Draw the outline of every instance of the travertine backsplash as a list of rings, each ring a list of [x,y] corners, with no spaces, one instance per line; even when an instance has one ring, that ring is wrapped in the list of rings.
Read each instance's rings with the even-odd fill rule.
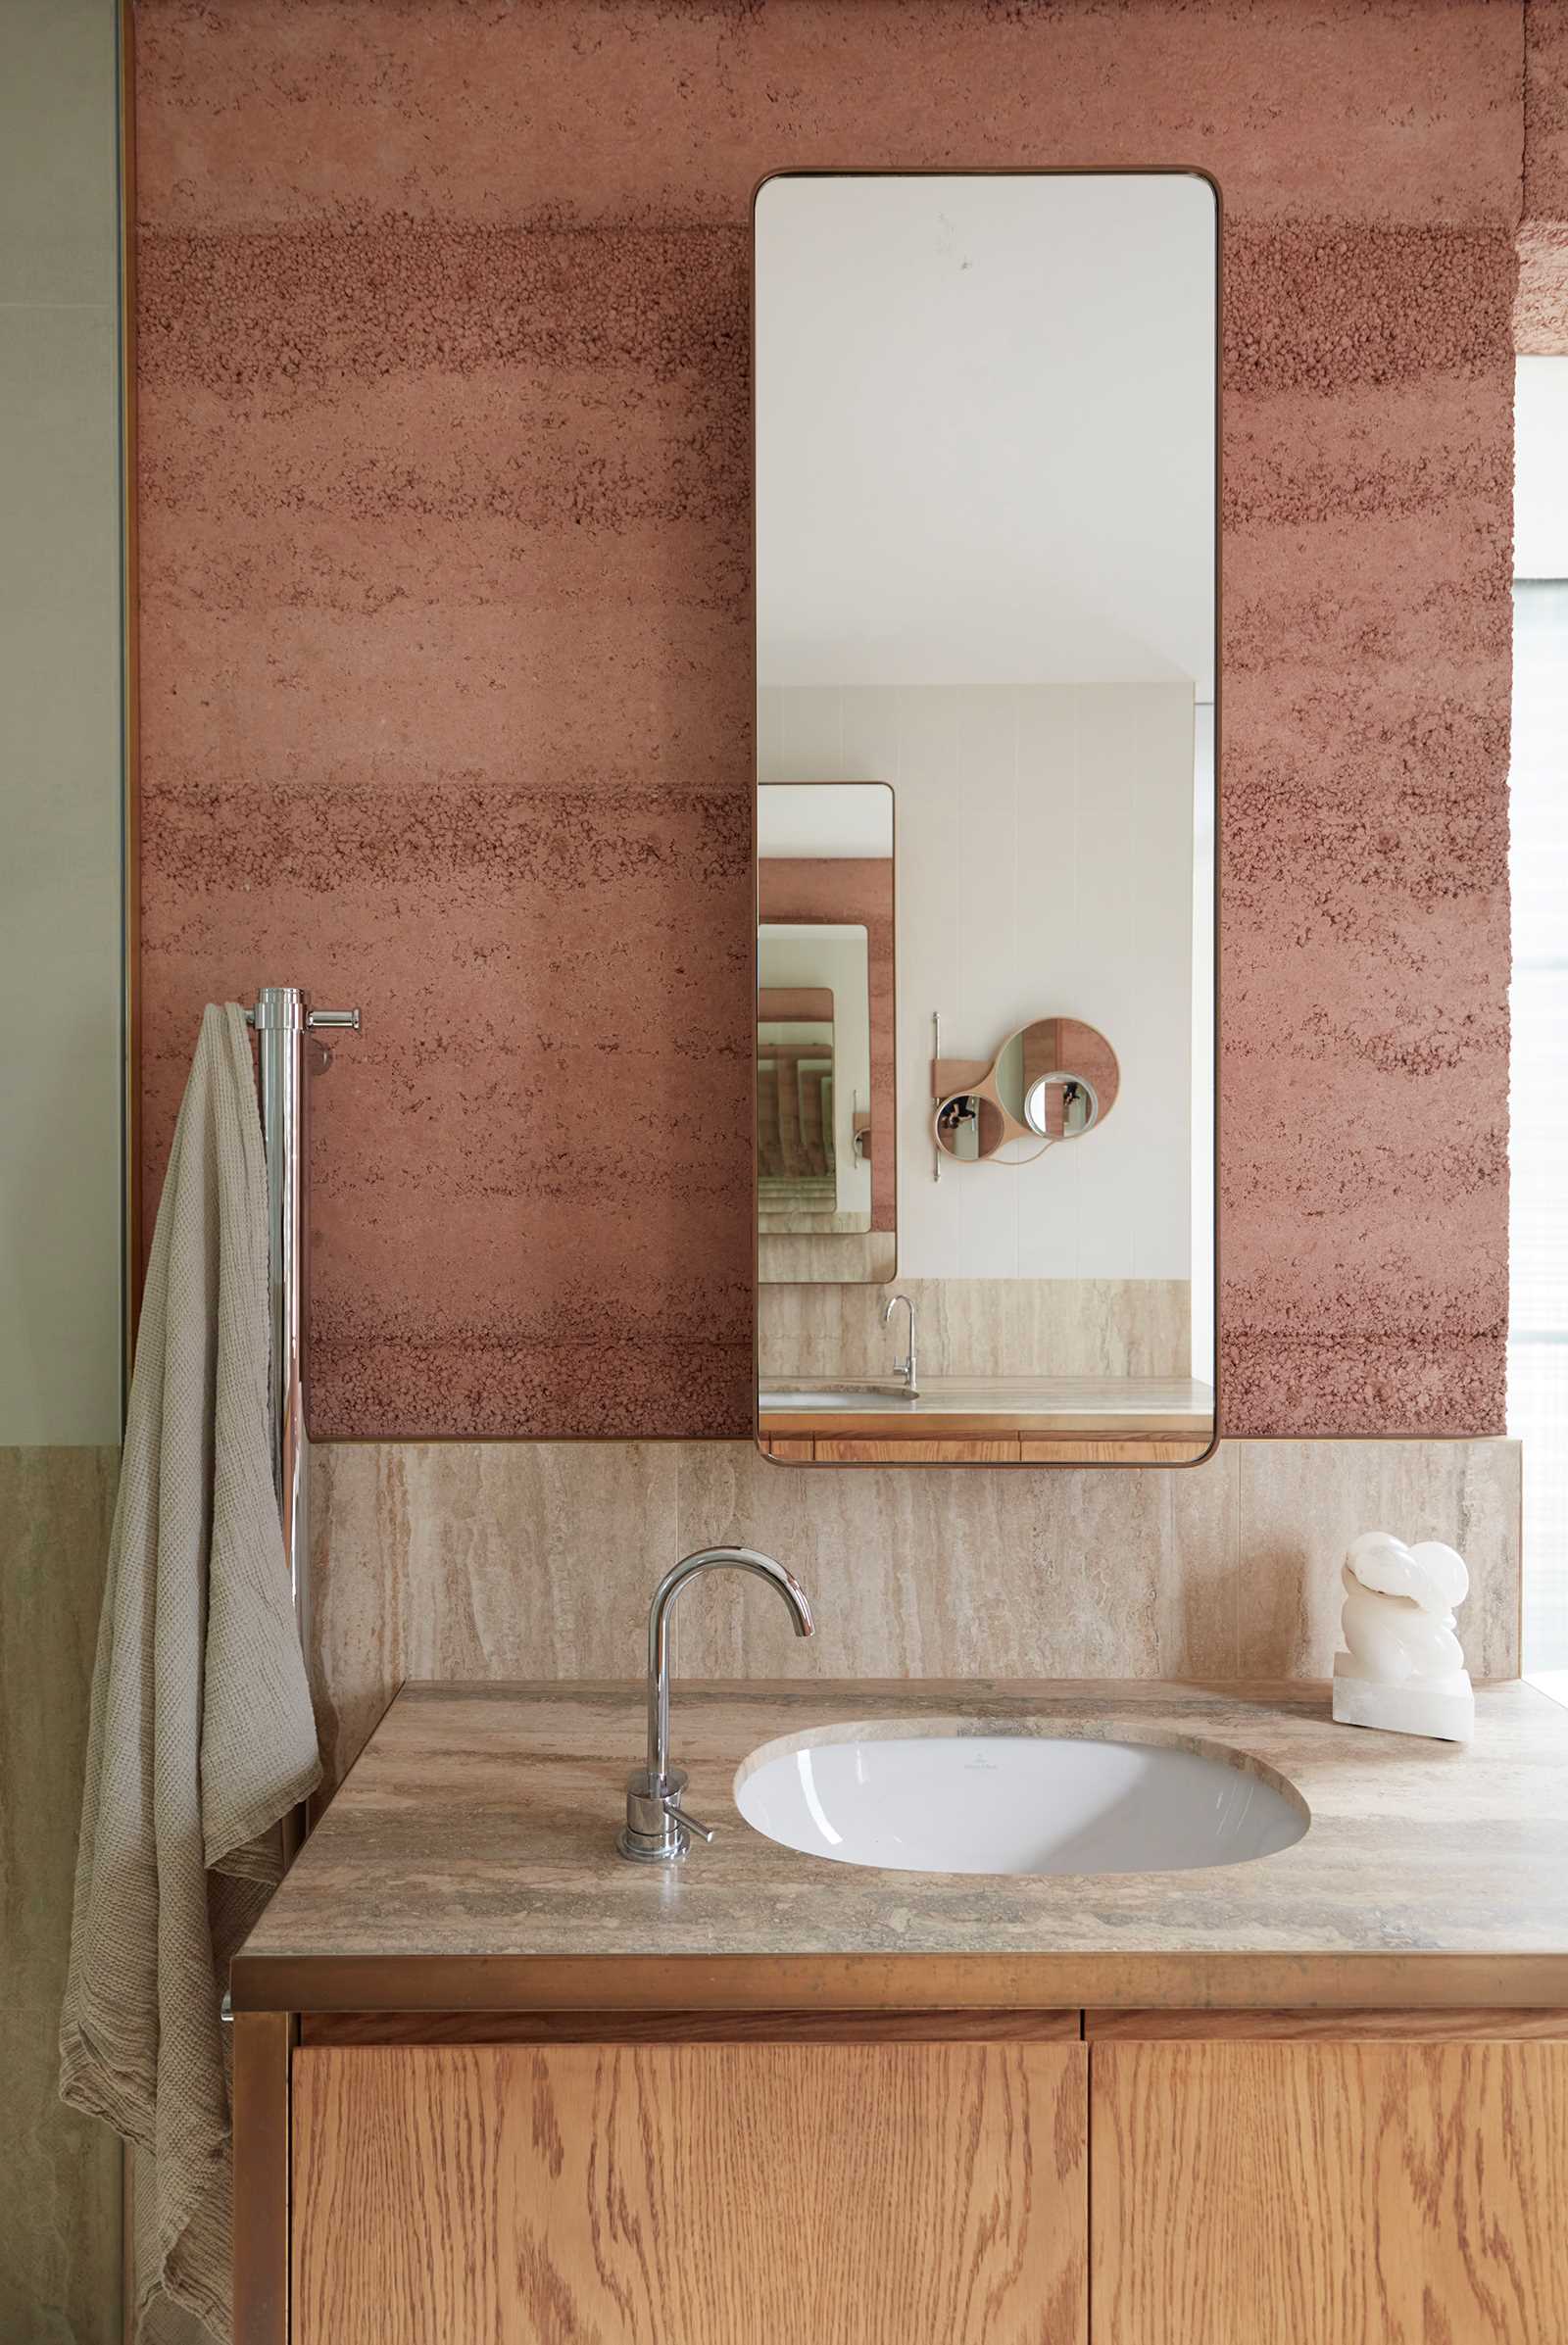
[[[920,1366],[927,1376],[1064,1376],[1156,1378],[1187,1377],[1191,1354],[1189,1283],[1185,1280],[1089,1279],[901,1278],[892,1282],[917,1308]],[[760,1365],[763,1377],[888,1378],[902,1345],[902,1321],[890,1333],[881,1322],[890,1288],[859,1284],[760,1286],[757,1304]]]
[[[829,1471],[780,1467],[744,1442],[337,1444],[314,1451],[315,1659],[330,1776],[342,1775],[402,1678],[634,1678],[642,1668],[648,1597],[659,1575],[683,1551],[723,1540],[761,1547],[797,1569],[817,1606],[818,1636],[805,1643],[788,1636],[766,1592],[742,1580],[701,1588],[684,1600],[678,1666],[689,1676],[1266,1678],[1327,1675],[1338,1635],[1340,1559],[1350,1536],[1369,1526],[1450,1540],[1468,1557],[1473,1589],[1459,1626],[1476,1676],[1517,1674],[1520,1465],[1513,1441],[1234,1441],[1199,1469]]]

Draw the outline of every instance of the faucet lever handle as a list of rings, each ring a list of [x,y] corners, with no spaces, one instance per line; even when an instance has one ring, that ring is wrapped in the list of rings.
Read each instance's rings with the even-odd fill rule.
[[[691,1833],[699,1837],[706,1843],[711,1844],[717,1835],[717,1829],[705,1826],[688,1813],[680,1804],[680,1794],[676,1792],[665,1797],[660,1803],[666,1815]]]

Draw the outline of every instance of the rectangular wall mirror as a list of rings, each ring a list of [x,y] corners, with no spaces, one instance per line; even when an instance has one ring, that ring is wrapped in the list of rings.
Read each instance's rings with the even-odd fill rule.
[[[754,210],[758,752],[757,1172],[760,1440],[781,1461],[817,1464],[1191,1463],[1208,1453],[1215,1432],[1214,1145],[1218,198],[1200,172],[785,172],[762,182]]]

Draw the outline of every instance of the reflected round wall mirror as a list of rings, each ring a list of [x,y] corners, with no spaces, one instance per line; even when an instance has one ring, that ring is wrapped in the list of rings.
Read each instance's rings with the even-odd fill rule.
[[[933,1065],[933,1088],[939,1095],[933,1127],[938,1148],[956,1160],[1016,1165],[1033,1162],[1056,1142],[1080,1137],[1098,1125],[1115,1103],[1121,1079],[1114,1052],[1103,1035],[1078,1019],[1039,1019],[1007,1036],[983,1073],[966,1066],[959,1089],[947,1088],[963,1062],[938,1059]]]

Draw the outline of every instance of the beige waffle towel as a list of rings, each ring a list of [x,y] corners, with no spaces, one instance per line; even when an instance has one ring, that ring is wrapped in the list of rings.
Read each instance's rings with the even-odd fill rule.
[[[282,1873],[280,1819],[318,1783],[320,1771],[309,1687],[295,1625],[270,1464],[266,1180],[250,1049],[241,1009],[207,1007],[171,1154],[147,1276],[94,1674],[68,1986],[61,2024],[62,2093],[70,2104],[102,2117],[154,2163],[154,2207],[140,2206],[137,2229],[153,2243],[137,2284],[137,2336],[155,2335],[159,2305],[172,2298],[223,2339],[230,2335],[230,2106],[220,2007],[229,1961]]]

